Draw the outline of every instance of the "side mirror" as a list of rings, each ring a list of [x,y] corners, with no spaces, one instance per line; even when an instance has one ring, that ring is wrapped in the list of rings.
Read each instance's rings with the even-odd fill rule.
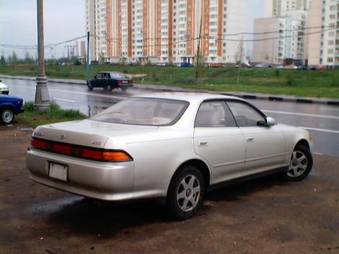
[[[276,125],[276,122],[274,118],[270,117],[266,117],[266,123],[267,127],[270,127]]]

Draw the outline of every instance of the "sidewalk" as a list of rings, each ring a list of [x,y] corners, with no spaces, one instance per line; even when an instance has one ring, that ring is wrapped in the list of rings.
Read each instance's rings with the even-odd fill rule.
[[[278,95],[266,94],[254,93],[232,92],[217,92],[199,89],[189,89],[171,86],[160,85],[144,84],[135,84],[135,88],[154,90],[164,92],[201,92],[216,93],[220,94],[240,97],[246,99],[253,99],[275,101],[281,101],[298,103],[321,104],[339,106],[339,100],[330,98],[324,98],[302,97],[292,96]],[[68,79],[54,79],[52,78],[47,80],[51,83],[73,84],[77,85],[86,85],[86,81],[82,80]],[[34,81],[35,79],[34,77],[22,76],[14,76],[4,75],[0,74],[0,78],[14,79],[23,80],[30,80]]]

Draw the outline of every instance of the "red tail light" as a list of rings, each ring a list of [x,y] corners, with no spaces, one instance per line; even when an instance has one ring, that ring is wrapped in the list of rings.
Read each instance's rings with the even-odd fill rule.
[[[110,150],[93,148],[67,144],[57,142],[49,141],[41,139],[33,138],[31,142],[31,146],[33,149],[37,149],[55,153],[67,155],[81,158],[86,159],[99,161],[112,162],[122,162],[133,161],[133,159],[130,155],[123,151],[117,150]]]
[[[68,155],[73,155],[73,150],[74,150],[72,146],[70,145],[58,143],[52,143],[51,147],[51,151],[57,153]]]
[[[31,147],[37,149],[45,150],[49,150],[50,146],[49,142],[45,140],[39,139],[32,139],[31,142]]]

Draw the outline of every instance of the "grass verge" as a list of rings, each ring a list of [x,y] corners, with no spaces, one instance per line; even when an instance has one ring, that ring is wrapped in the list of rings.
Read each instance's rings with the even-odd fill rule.
[[[115,65],[92,65],[88,72],[84,66],[65,65],[67,66],[47,65],[46,68],[48,78],[77,79],[83,80],[91,78],[97,73],[101,71],[116,71],[128,74],[146,74],[146,77],[135,79],[135,83],[143,84],[165,85],[188,88],[199,89],[206,89],[211,91],[261,93],[310,97],[318,97],[339,98],[339,70],[323,70],[319,71],[303,70],[277,70],[273,68],[262,69],[252,68],[247,68],[241,69],[239,79],[237,77],[240,69],[231,66],[223,68],[201,68],[199,78],[195,79],[195,68],[180,68],[172,66],[163,67],[155,66],[137,66]],[[36,76],[37,70],[37,66],[33,65],[22,64],[20,65],[0,65],[0,73],[10,75]]]
[[[41,125],[52,123],[68,121],[85,119],[87,117],[81,113],[77,110],[67,110],[61,109],[59,105],[52,103],[48,108],[46,112],[39,112],[35,106],[33,102],[26,102],[24,106],[24,112],[18,115],[16,119],[17,123],[34,128]]]

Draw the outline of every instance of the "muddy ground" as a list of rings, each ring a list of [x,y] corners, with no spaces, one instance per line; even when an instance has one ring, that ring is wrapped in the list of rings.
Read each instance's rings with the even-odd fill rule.
[[[270,177],[228,187],[208,194],[204,207],[195,218],[182,222],[175,222],[168,219],[165,209],[159,203],[151,201],[128,204],[115,204],[91,201],[32,183],[25,167],[25,152],[29,144],[31,131],[1,126],[0,131],[0,253],[146,253],[339,253],[339,158],[324,156],[315,156],[315,165],[314,170],[308,179],[300,183],[286,183],[275,177]]]

